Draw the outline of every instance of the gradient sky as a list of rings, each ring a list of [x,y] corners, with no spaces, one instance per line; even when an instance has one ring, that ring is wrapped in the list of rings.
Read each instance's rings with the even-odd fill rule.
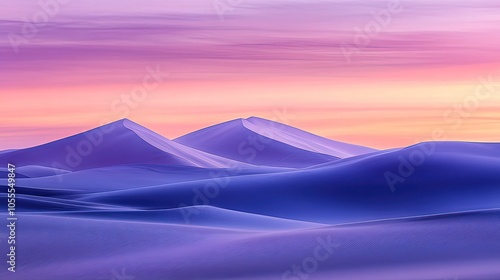
[[[322,1],[290,0],[214,0],[165,1],[155,0],[71,1],[42,8],[37,0],[3,1],[0,14],[0,93],[2,104],[0,115],[0,150],[32,146],[74,134],[120,118],[127,117],[172,139],[202,127],[236,118],[258,116],[283,122],[332,139],[381,148],[400,147],[431,139],[436,130],[445,131],[442,140],[500,141],[500,2],[495,0],[450,0],[356,1],[326,0]],[[164,78],[158,86],[149,88],[145,100],[127,103],[121,99],[140,87],[151,69],[160,69]],[[44,21],[44,14],[48,22],[33,24],[33,20]],[[18,43],[17,53],[11,42]],[[57,0],[41,0],[53,4]]]

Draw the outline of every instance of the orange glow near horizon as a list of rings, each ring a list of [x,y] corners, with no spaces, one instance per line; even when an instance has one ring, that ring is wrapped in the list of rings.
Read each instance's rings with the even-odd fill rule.
[[[166,2],[158,1],[145,6],[134,0],[123,0],[120,4],[94,5],[84,1],[71,1],[51,20],[49,28],[42,28],[29,40],[23,40],[17,48],[5,37],[0,43],[0,96],[3,102],[0,114],[0,150],[38,145],[87,130],[123,118],[128,118],[171,139],[202,128],[233,119],[254,116],[277,120],[327,138],[381,149],[405,146],[431,139],[435,129],[446,131],[446,140],[475,141],[500,141],[498,126],[500,116],[500,7],[496,1],[408,1],[381,29],[360,41],[357,33],[374,20],[373,12],[387,7],[386,1],[320,1],[314,4],[306,0],[269,2],[261,0],[252,1],[252,9],[235,9],[222,21],[209,2],[199,0]],[[37,2],[23,1],[6,5],[0,14],[0,29],[3,34],[21,34],[25,12],[39,10]],[[126,99],[135,91],[141,100]],[[288,111],[288,120],[278,116]]]
[[[483,100],[477,99],[478,105],[467,105],[468,101],[473,102],[475,90],[482,85],[479,79],[465,82],[429,82],[406,86],[412,83],[361,83],[356,85],[351,81],[334,82],[314,79],[299,81],[258,83],[254,81],[235,81],[223,83],[201,82],[193,84],[175,80],[172,74],[172,81],[167,80],[149,93],[144,101],[126,103],[121,99],[122,95],[130,96],[133,85],[112,85],[83,88],[72,87],[32,91],[12,90],[9,95],[9,105],[2,113],[2,140],[0,149],[20,148],[37,145],[78,133],[121,118],[128,118],[161,134],[170,139],[178,137],[195,130],[233,119],[257,116],[282,122],[331,139],[368,146],[381,149],[406,146],[423,141],[432,140],[432,131],[437,128],[446,131],[446,140],[479,141],[500,141],[500,135],[496,134],[500,112],[496,109],[500,103],[500,93],[495,92]],[[460,105],[464,107],[463,112],[459,111]],[[497,89],[498,83],[491,86]],[[483,92],[488,93],[485,86]]]

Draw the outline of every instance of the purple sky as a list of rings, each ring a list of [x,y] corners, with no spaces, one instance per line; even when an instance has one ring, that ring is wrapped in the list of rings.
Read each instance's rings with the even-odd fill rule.
[[[500,2],[491,0],[445,1],[416,0],[408,1],[254,1],[202,0],[179,1],[64,1],[48,10],[34,1],[4,1],[0,14],[0,83],[2,97],[14,100],[0,115],[1,139],[0,148],[21,147],[59,138],[98,125],[103,118],[113,120],[124,116],[110,111],[110,103],[142,80],[147,68],[158,65],[169,74],[168,83],[163,83],[150,97],[127,116],[172,138],[197,128],[234,118],[255,115],[272,119],[275,109],[286,107],[297,116],[294,125],[331,138],[378,147],[408,145],[429,134],[434,128],[443,126],[443,115],[451,107],[473,93],[481,77],[500,76]],[[493,121],[500,117],[491,109],[500,104],[500,93],[491,96],[468,117],[468,126],[453,129],[450,138],[460,140],[499,140]],[[49,18],[47,23],[37,25],[37,31],[31,34],[24,20],[32,21],[34,16]],[[365,30],[364,37],[359,36],[359,30]],[[17,54],[11,44],[17,42]]]

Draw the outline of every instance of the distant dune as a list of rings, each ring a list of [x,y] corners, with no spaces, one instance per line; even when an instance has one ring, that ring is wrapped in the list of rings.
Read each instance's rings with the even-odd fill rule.
[[[245,119],[239,119],[212,126],[183,136],[173,141],[207,152],[236,160],[254,164],[263,165],[289,167],[305,167],[365,153],[375,152],[373,149],[334,141],[314,135],[287,125],[255,117]]]
[[[229,167],[235,165],[248,166],[248,165],[193,149],[169,140],[129,120],[124,119],[83,133],[42,145],[31,148],[13,151],[0,154],[0,163],[10,161],[20,166],[29,165],[36,165],[71,170],[78,170],[108,166],[138,163],[153,163],[174,166],[186,166],[216,168]]]

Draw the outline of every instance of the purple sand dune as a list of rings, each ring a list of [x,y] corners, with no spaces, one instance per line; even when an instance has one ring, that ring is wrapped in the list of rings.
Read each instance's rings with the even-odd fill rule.
[[[162,210],[124,210],[120,209],[104,210],[87,210],[60,212],[52,212],[49,214],[75,217],[90,218],[97,220],[119,220],[156,223],[185,225],[215,228],[246,230],[257,230],[264,231],[300,229],[318,227],[327,225],[276,218],[265,216],[245,213],[208,206],[198,206],[194,207],[185,207],[176,209]],[[189,213],[194,213],[194,215],[189,215]]]
[[[251,117],[243,121],[245,127],[257,133],[265,136],[270,135],[274,139],[298,148],[319,153],[331,155],[340,158],[345,158],[375,152],[376,150],[371,148],[332,140],[301,130],[291,126],[265,119],[256,117]]]
[[[290,172],[258,175],[250,175],[233,177],[224,188],[220,188],[215,198],[203,194],[206,187],[218,184],[209,180],[180,183],[85,195],[80,199],[100,203],[145,209],[162,209],[177,208],[180,202],[187,205],[208,204],[212,206],[244,212],[304,221],[323,223],[338,223],[439,213],[500,207],[500,173],[497,168],[500,164],[500,144],[456,143],[438,142],[418,145],[403,149],[361,157],[356,159],[346,159],[347,163],[338,162],[332,165]],[[391,187],[385,175],[389,172],[397,174],[404,161],[416,154],[421,154],[430,144],[434,147],[432,154],[425,157],[422,163],[414,167],[413,173],[400,175],[404,180]]]
[[[470,279],[493,280],[500,279],[500,244],[497,239],[500,228],[500,211],[484,211],[480,212],[444,215],[417,219],[405,219],[382,222],[287,231],[259,232],[133,222],[92,220],[75,218],[25,215],[23,221],[25,228],[18,233],[18,267],[15,275],[4,269],[0,271],[0,278],[18,280],[60,280],[119,279],[116,275],[133,279],[177,279],[181,280],[208,279],[253,279],[257,280],[272,279],[370,280],[375,279],[400,280]],[[5,249],[6,243],[1,243],[1,248]]]
[[[196,150],[169,140],[131,121],[124,119],[86,132],[36,147],[13,151],[0,154],[0,164],[5,165],[9,162],[18,166],[35,165],[56,168],[66,170],[78,170],[108,166],[138,163],[162,164],[174,166],[187,166],[217,168],[236,166],[247,166],[249,165]]]
[[[174,140],[175,141],[200,150],[228,158],[249,163],[261,165],[299,168],[336,160],[339,158],[327,155],[304,150],[256,133],[243,125],[244,120],[236,120],[213,127],[211,127],[195,132]]]
[[[26,177],[33,178],[47,177],[54,176],[54,174],[61,174],[59,175],[70,173],[70,171],[66,170],[58,169],[42,166],[30,165],[26,166],[17,167],[15,171],[19,174],[25,175]]]
[[[425,143],[398,150],[369,152],[342,159],[327,153],[329,142],[287,127],[278,131],[266,120],[251,118],[213,127],[200,132],[200,144],[208,143],[235,157],[257,164],[248,158],[249,141],[263,141],[268,144],[257,153],[265,167],[255,166],[203,152],[168,140],[132,122],[125,120],[37,147],[0,153],[0,164],[11,162],[18,165],[16,194],[18,222],[17,235],[17,273],[0,270],[0,279],[29,280],[59,279],[92,280],[148,279],[207,280],[321,279],[372,280],[500,279],[500,244],[497,239],[500,229],[500,171],[500,144],[448,142]],[[86,151],[82,140],[90,142],[92,151],[81,157],[81,162],[51,176],[54,161],[65,164],[71,151]],[[7,179],[0,179],[0,200],[7,201]],[[231,149],[235,138],[247,142],[240,152]],[[0,251],[8,253],[6,235],[0,232]],[[307,167],[302,169],[276,168],[268,166]],[[356,150],[341,150],[345,154],[356,155]],[[8,171],[1,167],[0,177]]]
[[[238,119],[199,130],[176,139],[174,141],[196,149],[239,161],[261,165],[288,167],[300,168],[333,161],[344,157],[375,151],[371,149],[333,141],[278,123],[253,117],[248,119]]]
[[[152,164],[132,164],[130,165],[109,166],[72,172],[44,174],[41,177],[27,176],[31,178],[20,178],[17,185],[18,189],[29,188],[33,188],[47,190],[61,190],[87,192],[89,193],[151,186],[182,182],[194,181],[219,177],[227,177],[254,174],[261,174],[281,172],[291,169],[274,168],[270,167],[248,167],[224,169],[206,168],[183,166],[175,166]],[[25,172],[26,168],[20,167],[18,173]],[[29,172],[28,175],[34,175],[34,172]],[[42,169],[50,170],[42,166]]]
[[[129,208],[97,203],[74,200],[73,199],[61,198],[61,196],[67,196],[72,194],[64,193],[65,194],[57,193],[38,193],[38,195],[27,195],[16,192],[16,201],[19,203],[15,206],[17,211],[28,212],[39,212],[41,213],[58,211],[62,212],[67,211],[85,211],[104,210],[131,209]],[[7,195],[4,193],[0,193],[0,198],[7,202]]]

